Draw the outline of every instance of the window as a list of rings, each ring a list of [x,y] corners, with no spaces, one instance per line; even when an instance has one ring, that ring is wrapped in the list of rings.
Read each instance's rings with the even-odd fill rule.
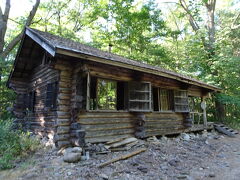
[[[146,82],[129,82],[129,110],[132,111],[150,111],[151,109],[151,84]]]
[[[174,107],[176,112],[189,112],[188,97],[187,91],[185,90],[175,90],[174,93]]]
[[[35,108],[34,110],[35,103],[35,99],[36,93],[35,91],[32,91],[28,93],[27,96],[27,102],[26,106],[29,111],[34,112]]]
[[[51,83],[47,84],[46,95],[45,106],[48,107],[52,108],[56,108],[56,104],[58,89],[58,82],[53,82],[55,83]]]
[[[97,109],[104,110],[116,110],[116,105],[117,91],[117,85],[116,81],[107,80],[103,79],[98,79],[97,84]]]
[[[157,88],[158,87],[154,87],[152,92],[153,96],[153,110],[156,111],[173,111],[174,107],[173,106],[173,92],[172,90]]]

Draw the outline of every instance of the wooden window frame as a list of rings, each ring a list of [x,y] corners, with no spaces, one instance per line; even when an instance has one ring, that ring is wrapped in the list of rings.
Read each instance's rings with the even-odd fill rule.
[[[56,81],[54,82],[48,83],[46,86],[46,90],[45,105],[46,108],[51,108],[49,109],[55,110],[57,108],[57,104],[58,88],[58,81]]]
[[[91,97],[90,96],[91,80],[90,73],[88,73],[87,80],[87,99],[86,110],[90,112],[98,112],[96,111],[103,112],[118,112],[117,107],[117,85],[116,88],[115,92],[116,94],[116,102],[115,102],[116,104],[115,109],[99,109],[98,106],[98,84],[100,80],[104,80],[109,82],[113,82],[117,84],[117,80],[110,79],[99,77],[94,76],[97,78],[96,83],[96,109],[90,109],[90,101]]]
[[[158,109],[157,111],[153,109],[153,112],[174,112],[174,93],[172,89],[168,89],[159,87],[153,87],[157,89],[157,97]],[[171,109],[169,110],[162,110],[161,97],[160,98],[161,94],[160,96],[162,90],[166,90],[167,91],[168,107],[169,105]]]
[[[131,81],[129,82],[128,91],[128,110],[131,112],[151,112],[152,110],[152,94],[151,96],[152,90],[151,84],[150,82],[140,81],[142,82]],[[144,90],[132,89],[132,87],[131,86],[135,84],[148,84],[148,90]],[[132,92],[135,93],[134,95],[138,94],[140,97],[140,94],[144,94],[148,96],[148,99],[143,100],[141,99],[132,98],[130,97]],[[139,106],[138,108],[134,108],[130,107],[133,105],[130,103],[134,103],[139,105]],[[140,106],[146,106],[145,105],[143,105],[147,103],[148,103],[148,109],[142,108]]]
[[[190,111],[189,107],[188,92],[187,90],[174,90],[174,108],[175,112],[184,113],[189,113]],[[185,96],[181,96],[183,95],[180,96],[178,94],[180,93],[178,92],[185,92]],[[179,100],[181,101],[183,102],[179,102]],[[185,110],[182,109],[186,108],[185,109]]]

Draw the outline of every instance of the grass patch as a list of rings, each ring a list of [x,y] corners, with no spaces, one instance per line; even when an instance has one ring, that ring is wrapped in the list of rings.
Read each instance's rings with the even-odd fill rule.
[[[15,131],[11,130],[12,125],[12,121],[10,120],[0,120],[0,170],[8,169],[14,167],[14,162],[19,159],[26,156],[27,155],[36,151],[40,146],[40,141],[33,137],[31,137],[29,132],[23,132],[19,130]]]

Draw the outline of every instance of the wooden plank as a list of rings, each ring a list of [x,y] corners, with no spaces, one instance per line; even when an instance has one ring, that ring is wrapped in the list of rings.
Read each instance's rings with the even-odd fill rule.
[[[85,136],[86,138],[93,137],[109,136],[112,135],[121,135],[134,133],[136,131],[133,129],[120,129],[116,130],[110,130],[102,131],[86,132],[86,136]]]
[[[147,150],[147,148],[143,148],[136,150],[133,152],[126,154],[110,160],[103,163],[97,166],[100,168],[101,168],[110,164],[116,162],[120,160],[124,160],[136,155],[141,153]]]
[[[127,138],[119,142],[118,142],[111,144],[108,145],[109,148],[114,148],[129,144],[130,143],[135,142],[138,140],[136,138],[132,137],[131,138]]]
[[[84,125],[84,124],[86,125],[90,125],[105,124],[109,124],[124,123],[134,123],[136,119],[128,118],[108,118],[110,119],[106,118],[100,118],[96,119],[98,118],[90,119],[91,118],[87,119],[79,119],[78,122]]]
[[[109,124],[93,125],[85,125],[81,124],[81,127],[87,131],[91,132],[92,131],[108,130],[123,129],[125,129],[134,128],[134,124],[126,123],[120,123],[122,124],[116,123],[118,124],[114,123],[113,124]]]
[[[123,135],[113,135],[98,137],[91,137],[93,138],[89,137],[85,137],[85,141],[91,143],[98,143],[102,142],[102,143],[110,141],[115,141],[119,139],[122,139],[130,137],[134,137],[134,135],[132,134],[127,134],[127,133]]]

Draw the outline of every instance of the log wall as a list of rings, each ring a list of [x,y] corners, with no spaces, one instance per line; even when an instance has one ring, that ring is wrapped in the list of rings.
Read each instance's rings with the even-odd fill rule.
[[[30,130],[41,134],[45,136],[53,137],[54,134],[56,129],[56,109],[49,108],[45,108],[45,104],[47,85],[48,83],[52,83],[58,81],[59,77],[59,72],[48,65],[40,65],[40,66],[34,69],[31,74],[29,80],[28,87],[28,91],[34,91],[36,92],[35,97],[34,112],[28,112],[28,114],[26,117],[26,121],[28,122],[28,126]]]
[[[62,60],[58,59],[55,65],[55,69],[59,70],[59,91],[57,99],[57,111],[56,132],[56,143],[59,148],[70,145],[70,135],[71,115],[71,105],[72,87],[73,67],[69,62]]]
[[[116,138],[134,136],[135,130],[136,125],[138,118],[134,113],[126,112],[81,112],[77,121],[81,124],[81,128],[86,131],[85,141],[93,143],[100,142],[104,142],[109,141]],[[144,126],[146,133],[146,137],[157,135],[164,135],[178,133],[184,130],[183,121],[183,115],[179,113],[156,113],[145,113],[146,119]]]

